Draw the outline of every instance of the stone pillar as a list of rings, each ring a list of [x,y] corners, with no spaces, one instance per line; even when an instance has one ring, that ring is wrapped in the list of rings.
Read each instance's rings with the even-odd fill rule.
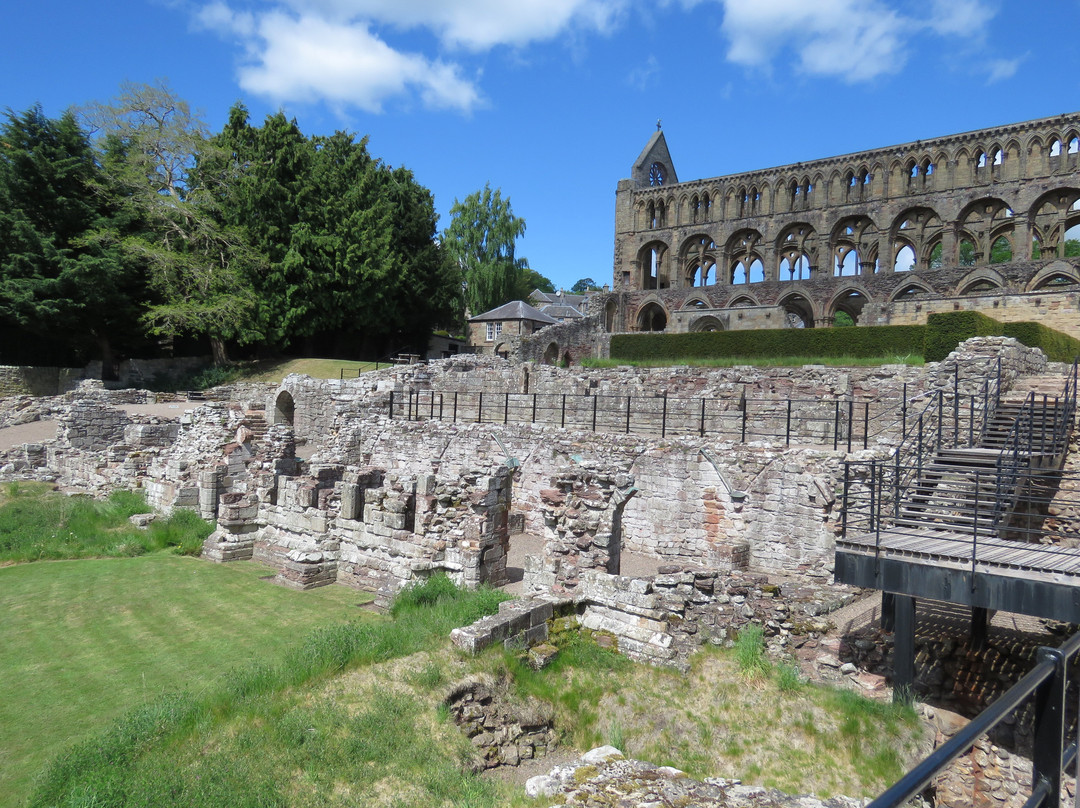
[[[198,481],[198,493],[199,513],[202,518],[211,521],[216,520],[218,513],[218,504],[224,476],[224,468],[219,466],[211,470],[199,472]]]

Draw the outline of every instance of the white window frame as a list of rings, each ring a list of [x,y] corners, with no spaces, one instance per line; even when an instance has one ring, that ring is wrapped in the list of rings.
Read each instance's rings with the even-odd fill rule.
[[[502,332],[502,322],[488,322],[486,325],[486,342],[492,342],[500,336]]]

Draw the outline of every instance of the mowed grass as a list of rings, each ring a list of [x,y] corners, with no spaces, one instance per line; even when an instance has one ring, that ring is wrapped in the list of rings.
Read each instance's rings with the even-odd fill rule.
[[[259,363],[252,368],[250,372],[243,371],[240,376],[242,381],[265,382],[279,382],[291,374],[301,374],[320,379],[354,378],[364,372],[376,369],[376,363],[333,359],[307,358],[298,358]],[[379,368],[390,367],[389,363],[381,362]]]
[[[0,678],[4,691],[0,704],[0,806],[20,806],[27,797],[34,774],[57,752],[108,725],[128,709],[172,690],[201,690],[228,670],[259,660],[274,661],[317,626],[374,617],[358,608],[371,597],[343,587],[328,587],[301,593],[258,580],[272,571],[251,561],[222,565],[162,552],[133,558],[49,562],[0,567]]]

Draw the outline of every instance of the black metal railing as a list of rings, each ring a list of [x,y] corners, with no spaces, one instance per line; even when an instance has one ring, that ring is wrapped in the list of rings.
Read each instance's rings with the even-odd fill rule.
[[[992,438],[986,426],[1001,407],[1000,376],[967,402],[966,430],[958,390],[948,402],[944,390],[935,391],[918,415],[910,419],[903,439],[888,459],[846,463],[843,490],[842,536],[850,530],[879,535],[883,529],[919,527],[972,533],[973,538],[1004,533],[1019,502],[1029,502],[1048,469],[1060,469],[1072,434],[1076,413],[1077,367],[1074,363],[1061,397],[1029,395],[1018,410],[1000,447],[996,454],[980,457],[971,453],[946,454],[948,450],[978,448]],[[976,419],[983,421],[976,429]]]
[[[903,407],[881,400],[764,398],[729,397],[725,398],[627,395],[418,390],[390,395],[388,414],[393,418],[474,423],[523,423],[553,425],[561,428],[630,434],[714,436],[740,442],[763,440],[801,445],[830,446],[835,449],[867,448],[873,439],[895,435],[902,427]]]
[[[1032,758],[1032,793],[1023,808],[1060,805],[1063,775],[1076,761],[1078,745],[1076,724],[1067,725],[1065,704],[1069,681],[1069,665],[1080,650],[1080,633],[1056,649],[1045,647],[1039,648],[1036,667],[943,745],[936,750],[894,785],[869,804],[868,808],[897,808],[920,794],[953,760],[967,753],[978,739],[1013,716],[1024,705],[1033,699],[1034,735]]]

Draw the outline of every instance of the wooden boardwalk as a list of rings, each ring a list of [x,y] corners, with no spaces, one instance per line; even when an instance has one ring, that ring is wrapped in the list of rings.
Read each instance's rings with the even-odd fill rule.
[[[1010,575],[1023,574],[1027,579],[1058,583],[1068,582],[1080,586],[1080,549],[1010,541],[1001,539],[926,528],[893,528],[879,532],[851,535],[836,542],[836,552],[959,569],[972,570],[974,545],[974,571],[987,574]]]

